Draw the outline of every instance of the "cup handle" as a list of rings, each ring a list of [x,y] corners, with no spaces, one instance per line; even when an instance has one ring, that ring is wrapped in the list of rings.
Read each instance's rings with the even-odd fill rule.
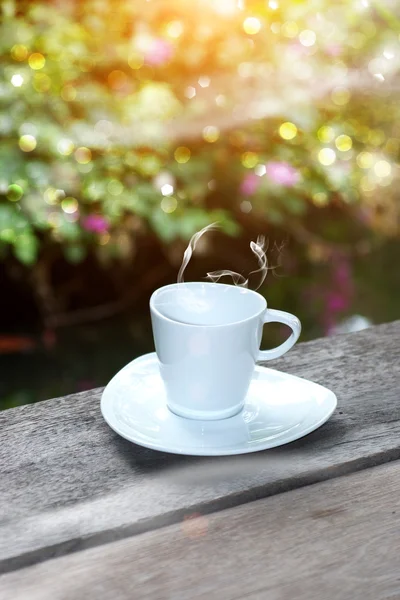
[[[259,350],[257,361],[265,361],[277,358],[281,356],[293,347],[293,346],[297,341],[301,332],[301,323],[297,317],[289,313],[283,311],[267,308],[264,313],[263,318],[263,324],[274,322],[282,323],[289,326],[292,330],[292,333],[287,340],[277,347],[269,350]]]

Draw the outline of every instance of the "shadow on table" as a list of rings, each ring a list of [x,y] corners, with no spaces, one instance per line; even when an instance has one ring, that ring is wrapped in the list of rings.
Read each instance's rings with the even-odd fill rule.
[[[295,473],[309,467],[310,461],[315,462],[322,458],[336,446],[342,442],[348,429],[340,417],[335,415],[329,422],[310,434],[292,443],[272,449],[254,453],[231,456],[209,457],[185,456],[157,451],[139,446],[124,439],[115,434],[113,442],[118,452],[134,471],[144,474],[165,472],[174,480],[187,481],[193,483],[215,483],[216,479],[220,481],[229,480],[232,476],[244,478],[263,472],[270,471],[276,476],[286,476],[288,471]]]

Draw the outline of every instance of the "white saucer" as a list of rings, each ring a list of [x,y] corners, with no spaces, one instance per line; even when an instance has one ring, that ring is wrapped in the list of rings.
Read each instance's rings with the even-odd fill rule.
[[[257,365],[249,390],[244,408],[239,414],[233,417],[216,421],[203,421],[187,419],[177,416],[167,408],[165,391],[159,372],[158,360],[155,352],[136,359],[123,368],[107,385],[101,398],[101,409],[104,419],[113,430],[131,442],[153,449],[178,454],[211,456],[241,454],[267,449],[291,442],[315,430],[328,420],[336,408],[337,400],[333,392],[313,382]]]

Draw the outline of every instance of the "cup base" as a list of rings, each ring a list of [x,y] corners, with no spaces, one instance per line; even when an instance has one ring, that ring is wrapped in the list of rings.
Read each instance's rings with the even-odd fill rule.
[[[212,420],[221,420],[225,419],[230,418],[240,413],[244,406],[244,401],[237,405],[228,409],[217,411],[199,411],[183,408],[169,402],[167,404],[169,410],[173,413],[178,416],[186,419],[211,421]]]

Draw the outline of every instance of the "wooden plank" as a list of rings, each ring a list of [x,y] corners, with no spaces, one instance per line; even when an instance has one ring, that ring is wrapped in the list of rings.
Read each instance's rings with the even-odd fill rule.
[[[0,596],[4,598],[39,600],[52,600],[97,598],[97,600],[166,599],[176,600],[222,598],[226,600],[266,600],[356,600],[400,598],[400,463],[396,462],[342,477],[190,520],[169,527],[49,561],[0,577]]]
[[[400,457],[400,321],[354,334],[334,337],[299,345],[285,357],[269,365],[326,385],[338,393],[339,407],[331,421],[306,438],[283,448],[247,456],[203,459],[167,455],[135,446],[115,435],[103,421],[99,409],[100,389],[6,411],[0,414],[0,571],[7,571],[52,557],[113,541],[179,521],[189,512],[208,513],[384,462]]]

